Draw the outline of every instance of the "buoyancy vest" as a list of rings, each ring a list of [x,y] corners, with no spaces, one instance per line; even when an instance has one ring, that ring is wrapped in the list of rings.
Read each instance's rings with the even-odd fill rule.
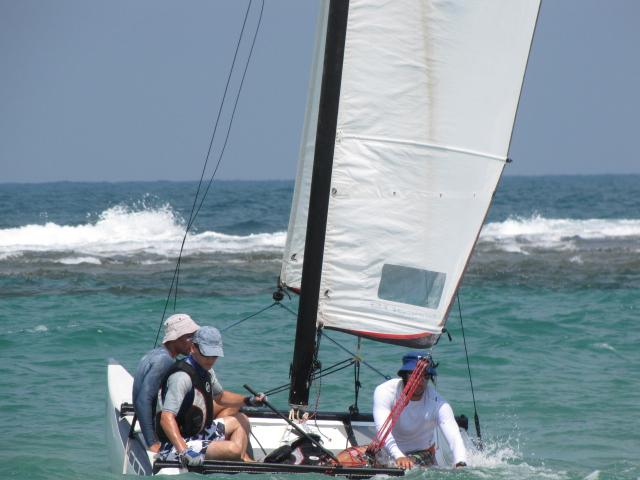
[[[159,393],[164,403],[167,393],[167,385],[169,377],[174,373],[181,371],[187,373],[191,379],[192,387],[185,397],[176,416],[176,420],[181,434],[185,438],[197,435],[211,426],[213,419],[213,400],[211,384],[211,376],[209,372],[200,368],[201,374],[186,360],[182,360],[175,363],[168,371],[163,379]],[[161,442],[169,442],[160,422],[162,412],[156,412],[155,417],[155,430]]]

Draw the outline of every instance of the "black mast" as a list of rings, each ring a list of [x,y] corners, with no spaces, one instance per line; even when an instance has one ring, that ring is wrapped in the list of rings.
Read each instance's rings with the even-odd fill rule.
[[[322,79],[311,185],[301,286],[293,360],[291,367],[291,380],[289,403],[293,406],[304,406],[308,404],[309,393],[315,348],[316,324],[328,207],[330,195],[331,178],[337,123],[344,51],[349,4],[349,0],[331,0],[329,7]]]

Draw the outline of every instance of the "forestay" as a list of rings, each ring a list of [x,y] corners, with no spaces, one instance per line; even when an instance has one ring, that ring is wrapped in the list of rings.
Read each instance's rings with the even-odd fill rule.
[[[442,331],[457,288],[487,212],[506,159],[540,0],[493,0],[485,2],[351,0],[348,21],[317,322],[324,326],[387,342],[429,347]],[[320,23],[294,199],[281,279],[289,288],[300,288],[309,188],[323,51],[321,43],[325,20]]]

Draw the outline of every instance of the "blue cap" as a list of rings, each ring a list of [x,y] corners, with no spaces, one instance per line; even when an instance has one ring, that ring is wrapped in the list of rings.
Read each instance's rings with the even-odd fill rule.
[[[210,356],[223,357],[223,346],[221,334],[217,328],[209,326],[205,326],[198,329],[193,336],[192,343],[197,345],[201,354],[205,356]]]
[[[399,372],[409,372],[413,371],[416,367],[419,360],[423,358],[427,359],[428,363],[426,373],[433,376],[437,375],[436,368],[437,365],[434,364],[431,354],[427,352],[414,351],[406,354],[402,357],[402,362],[403,364],[399,371]]]

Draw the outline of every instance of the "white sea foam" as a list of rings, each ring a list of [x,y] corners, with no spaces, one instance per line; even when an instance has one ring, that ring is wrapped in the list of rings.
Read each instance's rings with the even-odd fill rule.
[[[94,264],[99,265],[102,263],[101,260],[94,257],[71,257],[67,258],[63,258],[58,260],[58,262],[64,264],[68,265],[87,264]]]
[[[579,219],[545,218],[537,214],[528,218],[514,217],[501,222],[494,222],[486,224],[483,228],[480,237],[481,242],[495,243],[504,251],[526,253],[523,248],[532,247],[565,250],[573,250],[577,239],[589,240],[610,239],[620,239],[636,237],[640,237],[640,219]]]
[[[0,252],[0,260],[13,259],[20,257],[23,254],[20,252]]]
[[[5,259],[27,252],[74,252],[71,255],[57,261],[67,264],[88,263],[100,263],[100,257],[109,256],[131,256],[142,252],[164,256],[175,256],[179,251],[184,233],[184,224],[169,206],[153,209],[144,209],[135,211],[123,206],[117,206],[104,211],[95,222],[78,225],[59,225],[51,222],[41,225],[27,225],[20,227],[0,230],[0,259]],[[244,236],[230,235],[209,231],[199,233],[189,234],[185,244],[185,254],[222,252],[227,253],[237,253],[282,250],[285,240],[286,232],[252,234]]]
[[[616,352],[616,349],[607,343],[597,343],[593,345],[595,346],[594,347],[598,349],[608,350],[614,352]]]
[[[503,478],[511,480],[537,478],[542,478],[552,480],[563,480],[568,477],[567,472],[549,469],[543,466],[533,466],[523,461],[523,456],[519,449],[519,443],[516,439],[510,438],[506,440],[485,441],[483,451],[472,448],[467,448],[467,462],[470,468],[465,471],[470,477],[475,478],[499,479]]]
[[[163,257],[174,257],[178,253],[184,233],[184,221],[166,204],[164,207],[133,209],[123,206],[116,206],[104,211],[96,221],[78,225],[60,225],[55,223],[35,224],[0,230],[0,260],[12,259],[26,252],[74,253],[56,261],[66,264],[89,263],[98,264],[104,256],[134,256],[142,252]],[[488,223],[483,227],[480,237],[481,243],[492,244],[505,251],[526,254],[529,248],[544,248],[567,250],[575,249],[575,239],[619,239],[640,236],[640,219],[590,219],[582,220],[545,218],[537,215],[529,218],[510,218],[504,221]],[[248,253],[283,250],[286,232],[266,233],[256,233],[248,235],[229,235],[213,231],[188,234],[184,255],[203,253]],[[573,261],[580,261],[576,255]]]
[[[469,452],[469,465],[476,467],[486,467],[491,468],[506,464],[510,461],[519,460],[521,456],[518,452],[508,445],[503,445],[497,446],[495,444],[491,450],[481,451],[475,450]]]

